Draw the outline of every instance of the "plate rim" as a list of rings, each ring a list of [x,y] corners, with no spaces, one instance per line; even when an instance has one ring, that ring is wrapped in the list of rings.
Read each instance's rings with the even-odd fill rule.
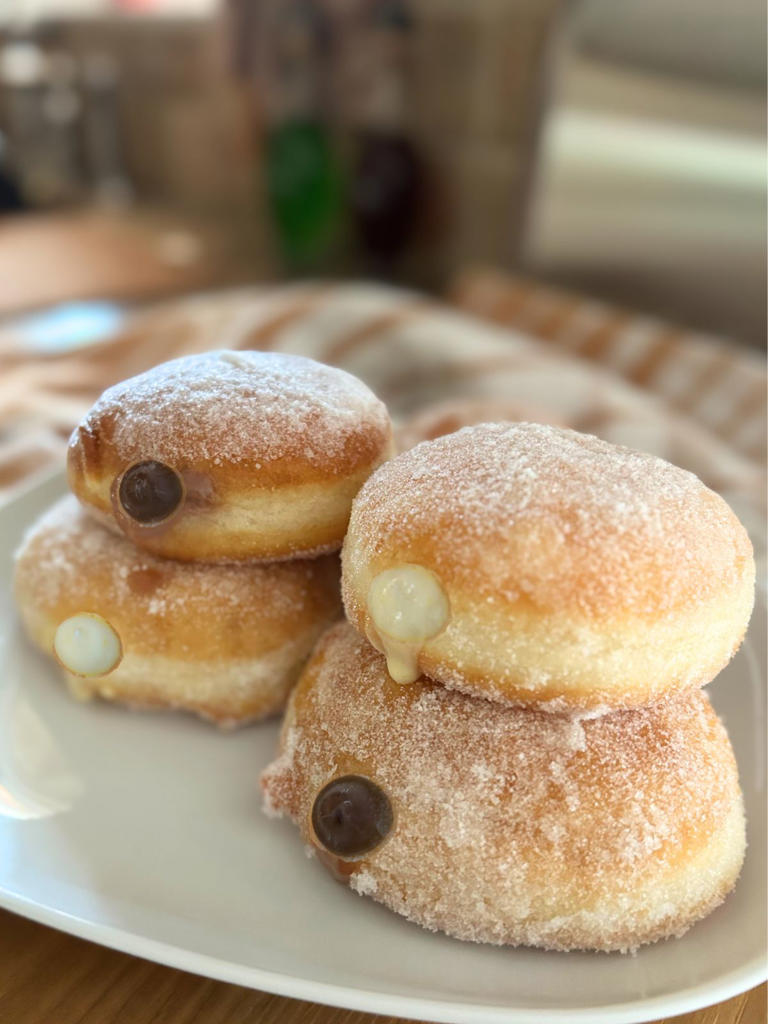
[[[5,888],[0,881],[0,908],[95,944],[179,970],[289,998],[301,999],[339,1008],[411,1019],[414,1015],[439,1024],[556,1024],[567,1021],[576,1024],[647,1024],[662,1017],[684,1013],[711,1006],[749,990],[768,980],[768,959],[757,954],[724,976],[663,995],[591,1007],[516,1007],[508,1005],[483,1005],[376,991],[366,988],[330,983],[230,961],[160,940],[119,926],[96,922],[36,901]],[[35,494],[65,484],[65,474],[62,469],[47,470],[28,480],[0,502],[0,521],[19,501],[34,500]],[[756,610],[764,605],[758,588]]]
[[[490,1006],[393,994],[317,981],[256,967],[248,967],[142,935],[119,927],[97,923],[36,902],[0,887],[0,907],[39,923],[111,949],[205,977],[285,997],[310,1001],[333,1007],[413,1019],[413,1014],[439,1024],[540,1024],[544,1021],[559,1022],[621,1024],[646,1024],[661,1017],[680,1014],[707,1007],[752,989],[768,979],[768,964],[758,955],[723,978],[666,995],[594,1007],[567,1008]]]

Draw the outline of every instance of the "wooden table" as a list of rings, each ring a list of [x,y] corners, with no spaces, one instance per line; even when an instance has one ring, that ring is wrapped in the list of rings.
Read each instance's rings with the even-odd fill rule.
[[[258,225],[239,224],[164,210],[139,208],[123,211],[86,208],[63,212],[22,214],[0,218],[0,316],[8,316],[60,302],[83,299],[107,298],[114,301],[136,302],[162,296],[246,281],[272,272]]]
[[[257,1024],[395,1024],[395,1019],[297,1001],[195,976],[83,941],[0,910],[0,1024]],[[766,988],[765,984],[717,1006],[665,1020],[679,1024],[766,1024]]]

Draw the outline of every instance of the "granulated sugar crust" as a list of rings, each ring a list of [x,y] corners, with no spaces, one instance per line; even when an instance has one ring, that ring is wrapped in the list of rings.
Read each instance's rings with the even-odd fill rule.
[[[743,813],[735,763],[727,736],[704,693],[697,691],[655,706],[583,720],[513,708],[463,695],[424,680],[401,688],[388,678],[383,658],[345,623],[327,632],[293,694],[286,716],[279,757],[262,776],[268,812],[291,815],[311,843],[310,812],[315,795],[333,776],[355,771],[371,778],[389,794],[395,812],[395,829],[377,850],[345,868],[352,886],[423,926],[470,940],[558,948],[626,949],[683,931],[720,902],[737,877],[744,851]]]
[[[368,566],[377,571],[400,560],[430,567],[446,584],[454,583],[490,603],[524,601],[541,610],[576,611],[586,616],[621,614],[655,617],[669,609],[702,602],[736,589],[752,562],[751,545],[743,527],[726,503],[693,475],[660,459],[566,429],[530,423],[477,425],[419,445],[385,464],[364,484],[354,504],[344,555],[345,597],[348,579],[369,578]]]
[[[254,469],[286,462],[333,473],[345,472],[370,460],[388,440],[390,429],[386,408],[362,382],[346,372],[300,356],[268,352],[217,351],[175,359],[113,386],[102,395],[72,437],[72,445],[82,436],[96,438],[112,447],[115,458],[127,464],[140,459],[157,459],[177,468],[204,463],[223,466],[245,464]]]
[[[71,495],[60,500],[29,529],[17,552],[17,591],[41,613],[61,619],[78,611],[92,611],[110,619],[118,617],[121,635],[129,635],[133,652],[164,654],[183,659],[216,658],[231,660],[277,649],[291,637],[315,624],[331,622],[339,610],[337,556],[270,564],[223,565],[180,562],[154,557],[93,520]]]

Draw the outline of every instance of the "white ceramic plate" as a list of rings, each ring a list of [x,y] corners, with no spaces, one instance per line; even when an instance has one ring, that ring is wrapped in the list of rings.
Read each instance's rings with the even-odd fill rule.
[[[437,1021],[510,1024],[643,1021],[711,1004],[751,987],[765,978],[765,707],[760,610],[747,645],[712,688],[714,702],[726,722],[738,757],[749,819],[749,852],[738,887],[721,908],[681,939],[646,947],[638,955],[564,954],[475,946],[428,933],[336,884],[314,860],[307,859],[294,827],[262,817],[257,777],[274,752],[277,730],[275,723],[226,735],[183,715],[129,712],[101,703],[78,705],[67,696],[53,668],[23,641],[9,593],[10,557],[25,526],[64,489],[61,477],[35,486],[0,512],[0,904],[26,916],[97,942],[197,973],[285,995],[358,1009]]]

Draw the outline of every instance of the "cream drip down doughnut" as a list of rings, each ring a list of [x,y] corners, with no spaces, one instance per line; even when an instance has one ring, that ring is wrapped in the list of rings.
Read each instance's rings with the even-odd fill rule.
[[[89,517],[72,496],[59,501],[30,529],[16,556],[15,595],[28,636],[41,650],[56,657],[75,696],[98,696],[135,706],[181,708],[228,726],[263,717],[282,709],[288,693],[320,632],[340,614],[338,556],[254,566],[190,564],[160,559],[139,550]]]
[[[389,673],[396,682],[407,683],[414,681],[420,674],[418,667],[418,654],[424,642],[440,633],[450,618],[449,604],[443,588],[435,575],[419,565],[405,565],[380,572],[374,578],[367,594],[367,605],[378,642],[386,652]]]
[[[315,555],[341,547],[352,499],[369,474],[391,453],[391,428],[386,408],[363,383],[345,372],[302,357],[277,353],[218,351],[176,359],[107,389],[74,432],[67,452],[70,490],[107,525],[119,528],[136,545],[157,555],[188,561],[278,560]]]
[[[739,875],[745,847],[744,818],[736,766],[728,738],[703,691],[696,690],[653,706],[581,721],[470,697],[423,679],[407,688],[391,682],[382,657],[346,624],[338,624],[322,639],[289,700],[278,757],[262,776],[266,813],[292,817],[305,840],[337,878],[422,926],[467,940],[558,949],[624,950],[682,932],[721,902]]]
[[[406,683],[422,673],[451,687],[512,703],[536,704],[554,711],[635,707],[710,681],[728,661],[742,640],[753,604],[754,564],[748,535],[726,503],[693,475],[656,458],[558,427],[524,424],[481,424],[414,447],[380,468],[363,487],[354,503],[342,557],[342,592],[349,621],[387,656],[394,679]],[[382,579],[400,595],[400,633],[408,618],[407,637],[391,635],[392,608],[381,610]],[[425,589],[414,582],[414,570],[432,581]],[[443,619],[435,629],[434,602],[443,607]]]

